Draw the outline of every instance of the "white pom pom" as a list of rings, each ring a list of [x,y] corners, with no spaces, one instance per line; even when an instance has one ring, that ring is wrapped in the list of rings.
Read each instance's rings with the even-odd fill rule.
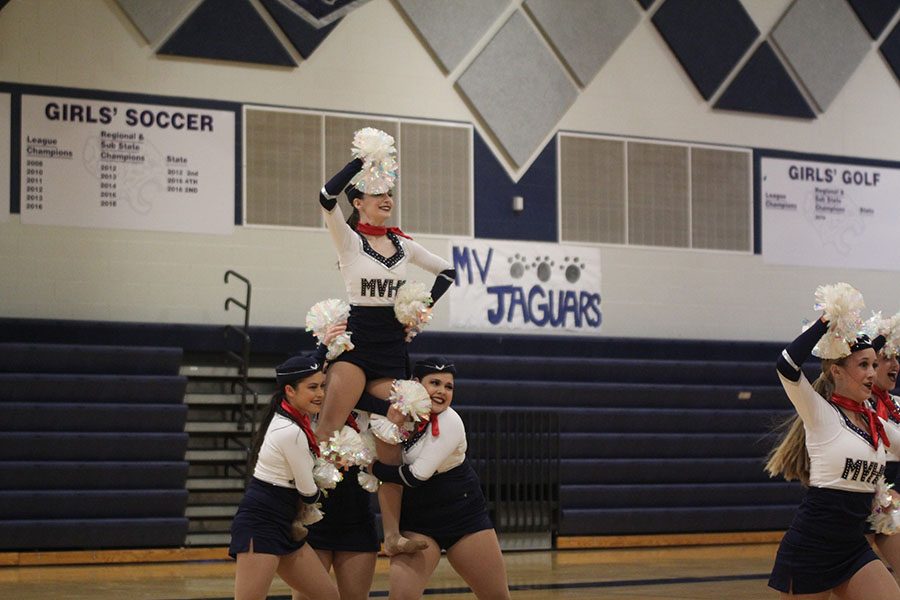
[[[322,458],[317,458],[313,470],[314,481],[319,488],[325,490],[334,489],[339,482],[343,479],[343,474],[336,468],[334,464]]]
[[[383,442],[394,445],[398,444],[403,440],[399,427],[383,416],[376,414],[372,414],[370,418],[370,430],[373,435]]]
[[[398,167],[395,156],[396,150],[393,137],[383,131],[373,128],[364,128],[357,131],[354,136],[351,152],[354,157],[362,159],[364,164],[360,173],[353,178],[352,182],[356,188],[367,194],[376,195],[385,193],[394,187]]]
[[[312,332],[319,342],[323,342],[329,329],[335,325],[347,321],[349,316],[350,306],[343,300],[333,298],[318,302],[309,309],[306,318],[306,330]],[[354,346],[350,339],[351,333],[345,332],[338,336],[327,345],[328,351],[326,356],[328,360],[332,360],[346,350],[352,350]]]
[[[833,285],[824,285],[817,288],[815,294],[816,302],[815,309],[824,311],[825,318],[828,322],[828,330],[813,350],[813,354],[823,359],[838,359],[850,354],[850,348],[855,342],[858,333],[862,325],[861,312],[865,306],[862,294],[847,283],[838,283]]]
[[[432,317],[429,307],[433,304],[429,289],[424,284],[416,282],[407,282],[400,289],[395,297],[394,312],[398,321],[408,329],[407,342],[423,330]]]
[[[380,482],[376,477],[365,471],[360,471],[358,475],[358,483],[363,489],[370,493],[375,493],[379,490]]]
[[[877,482],[873,503],[872,511],[867,519],[872,525],[873,530],[877,533],[888,535],[892,535],[900,531],[900,501],[896,500],[891,492],[892,484],[887,484],[883,476]]]
[[[303,503],[300,512],[299,519],[302,525],[310,525],[322,520],[325,516],[321,510],[321,505],[319,502],[310,504]]]
[[[365,465],[372,460],[370,451],[358,432],[346,425],[341,430],[336,432],[326,441],[320,443],[322,457],[341,468],[352,466]]]
[[[886,341],[881,351],[889,358],[897,356],[900,351],[900,312],[888,318],[882,318],[880,313],[873,313],[873,317],[869,319],[866,324],[867,328],[866,333],[872,338],[880,335],[884,337]],[[868,333],[870,328],[873,333]]]
[[[431,414],[431,399],[426,389],[418,382],[410,380],[394,380],[391,392],[389,399],[401,414],[411,418],[417,422],[422,420]]]

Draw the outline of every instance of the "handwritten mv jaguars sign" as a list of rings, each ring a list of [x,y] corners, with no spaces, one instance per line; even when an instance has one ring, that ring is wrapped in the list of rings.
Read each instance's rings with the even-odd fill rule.
[[[844,164],[812,160],[762,157],[760,161],[760,194],[762,218],[762,252],[765,262],[786,265],[900,270],[900,246],[890,242],[896,238],[900,215],[900,169],[872,165]]]
[[[500,329],[532,333],[558,330],[587,335],[599,333],[602,320],[600,286],[600,251],[595,248],[536,243],[473,240],[453,244],[452,255],[457,278],[450,291],[450,323],[452,327],[486,330]]]
[[[235,196],[235,116],[233,112],[200,108],[28,95],[21,96],[21,218],[23,223],[220,234],[233,232]]]

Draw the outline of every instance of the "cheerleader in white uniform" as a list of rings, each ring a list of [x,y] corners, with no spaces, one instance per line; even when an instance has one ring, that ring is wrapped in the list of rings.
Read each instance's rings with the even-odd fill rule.
[[[413,373],[430,394],[432,405],[431,417],[419,425],[402,445],[402,466],[373,463],[372,473],[382,481],[403,484],[404,488],[400,521],[401,532],[410,539],[422,541],[426,547],[419,553],[393,555],[390,564],[390,598],[402,600],[420,598],[445,549],[450,563],[471,588],[477,598],[507,600],[509,596],[506,571],[496,533],[487,513],[485,501],[477,476],[465,456],[467,445],[465,430],[461,417],[450,407],[453,399],[456,369],[451,362],[441,357],[431,357],[416,363]]]
[[[881,420],[867,406],[875,374],[876,355],[867,336],[858,337],[852,346],[844,342],[844,352],[822,354],[822,374],[812,386],[801,371],[801,366],[822,336],[828,333],[822,344],[835,340],[824,315],[785,349],[777,364],[779,378],[798,415],[784,438],[771,454],[766,468],[770,475],[802,480],[808,489],[791,525],[780,544],[768,586],[781,592],[782,597],[800,596],[825,600],[834,592],[837,597],[858,600],[900,600],[900,589],[883,563],[879,561],[865,537],[877,480],[883,474],[887,447],[893,452],[900,448],[900,430]]]
[[[395,296],[407,279],[410,262],[437,276],[430,294],[435,303],[455,280],[455,272],[447,261],[429,252],[397,228],[384,226],[393,210],[392,179],[387,186],[382,180],[375,185],[365,177],[350,185],[366,164],[360,157],[349,163],[325,184],[319,196],[325,222],[338,254],[339,264],[351,307],[347,327],[355,347],[340,354],[329,366],[326,400],[316,428],[319,439],[325,440],[342,427],[364,392],[382,400],[389,397],[393,380],[409,378],[407,336],[411,334],[396,318],[394,312]],[[362,540],[351,547],[342,544],[347,536],[328,534],[328,541],[316,532],[313,543],[335,551],[334,564],[343,599],[365,598],[373,575],[377,548]],[[419,551],[423,545],[403,538],[399,531],[399,516],[402,488],[388,483],[379,489],[385,549],[389,554]],[[347,510],[329,510],[319,528],[331,532],[356,528],[368,508],[349,485],[355,485],[355,477],[346,477],[329,496],[329,503],[337,503],[341,497],[354,496],[356,500],[345,505]],[[377,441],[379,459],[399,464],[399,451]],[[343,190],[354,212],[346,222],[336,199]],[[375,526],[366,524],[366,532]]]
[[[897,357],[897,349],[893,342],[888,344],[884,334],[873,338],[873,347],[878,353],[878,364],[875,370],[875,375],[870,402],[870,406],[880,418],[900,427],[900,398],[890,393],[896,385],[900,364]],[[895,579],[900,573],[900,534],[887,535],[874,533],[874,542],[881,555],[894,571]],[[888,455],[884,476],[887,484],[893,484],[896,491],[900,464],[893,455]]]
[[[296,356],[276,368],[276,379],[279,389],[273,397],[267,414],[264,418],[252,454],[254,463],[253,474],[232,524],[229,555],[236,559],[235,600],[264,600],[276,572],[289,586],[311,599],[339,600],[339,592],[311,547],[293,538],[291,525],[296,515],[298,500],[311,505],[319,499],[320,493],[313,477],[313,469],[319,448],[310,424],[310,416],[318,413],[324,398],[324,377],[320,363],[313,357]]]

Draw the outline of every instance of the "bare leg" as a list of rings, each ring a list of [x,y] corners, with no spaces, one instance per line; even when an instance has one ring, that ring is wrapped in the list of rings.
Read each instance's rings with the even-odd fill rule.
[[[328,574],[315,551],[306,543],[303,547],[289,555],[281,557],[278,566],[277,573],[291,588],[298,591],[311,600],[341,600],[337,587]]]
[[[875,535],[875,544],[879,553],[890,567],[893,571],[895,579],[900,578],[900,534],[894,535],[879,535]]]
[[[381,511],[384,534],[384,546],[386,553],[390,556],[400,553],[418,552],[425,547],[424,542],[407,539],[400,534],[399,525],[403,490],[401,485],[390,483],[382,483],[378,491],[378,497]],[[379,462],[389,465],[399,465],[401,461],[401,450],[399,445],[388,444],[376,438],[376,451]],[[374,396],[381,398],[389,398],[392,380],[377,380],[370,383],[366,390]]]
[[[447,556],[451,565],[470,587],[478,600],[509,600],[510,596],[508,586],[506,569],[495,530],[489,529],[466,535],[447,550]]]
[[[253,551],[252,540],[249,552],[237,554],[236,560],[235,583],[235,600],[265,600],[279,564],[279,557],[271,554],[258,554]]]
[[[326,396],[319,414],[316,427],[316,436],[321,441],[327,440],[335,431],[339,431],[344,425],[351,411],[360,397],[366,386],[365,373],[357,366],[347,362],[337,362],[329,367],[326,382]]]
[[[833,590],[835,597],[846,600],[900,600],[900,587],[888,571],[884,563],[876,560],[869,563],[855,573],[851,579]]]
[[[341,600],[365,600],[369,597],[369,593],[373,580],[377,556],[376,552],[361,552],[335,551],[333,564]]]
[[[391,557],[390,561],[389,584],[389,599],[394,600],[412,600],[421,598],[426,586],[440,559],[441,551],[437,544],[432,538],[413,532],[403,532],[407,538],[425,545],[423,550],[414,554],[399,554]]]
[[[330,572],[333,559],[333,552],[328,550],[320,550],[316,549],[315,552],[322,564],[326,572]],[[302,593],[296,590],[292,590],[292,600],[312,600]]]

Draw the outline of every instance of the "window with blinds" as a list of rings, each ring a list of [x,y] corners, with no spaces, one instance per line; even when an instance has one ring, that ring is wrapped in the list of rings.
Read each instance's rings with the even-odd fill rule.
[[[323,183],[351,159],[350,147],[354,132],[362,127],[373,127],[384,130],[395,138],[400,169],[394,193],[395,206],[392,225],[398,225],[408,232],[464,236],[472,236],[472,134],[470,126],[450,123],[423,123],[259,107],[245,109],[245,149],[246,165],[245,224],[297,227],[323,227],[317,197]],[[349,215],[345,197],[341,195],[342,209]]]
[[[560,169],[560,240],[631,245],[740,251],[752,252],[751,150],[747,150],[583,135],[559,134]]]

